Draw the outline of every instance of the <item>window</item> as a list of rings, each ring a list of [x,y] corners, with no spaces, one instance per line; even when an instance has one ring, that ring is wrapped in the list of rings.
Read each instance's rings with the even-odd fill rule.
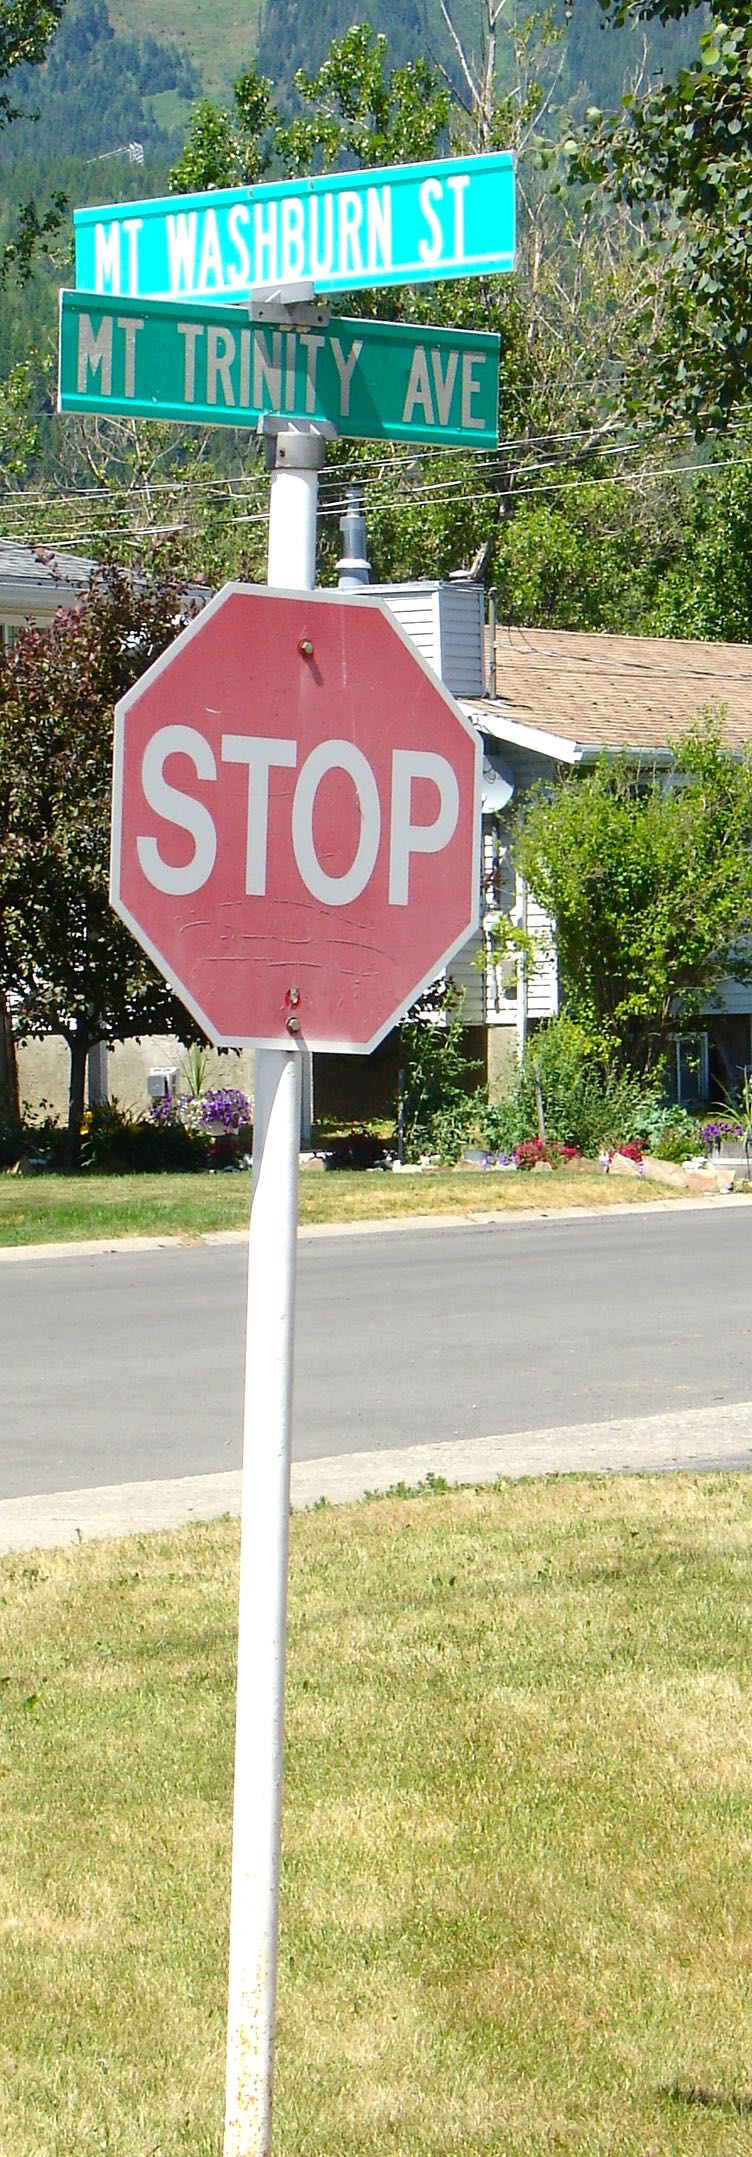
[[[676,1036],[674,1040],[674,1075],[675,1098],[679,1105],[686,1106],[709,1099],[709,1052],[707,1032],[700,1031]]]

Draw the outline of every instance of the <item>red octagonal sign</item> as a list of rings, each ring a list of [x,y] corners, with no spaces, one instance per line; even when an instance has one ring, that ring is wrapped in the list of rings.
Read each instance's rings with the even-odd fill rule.
[[[113,905],[204,1030],[218,1045],[290,1046],[291,1035],[316,1050],[369,1052],[468,938],[478,922],[478,741],[472,728],[380,601],[367,595],[290,594],[233,584],[226,586],[116,707],[111,892]]]

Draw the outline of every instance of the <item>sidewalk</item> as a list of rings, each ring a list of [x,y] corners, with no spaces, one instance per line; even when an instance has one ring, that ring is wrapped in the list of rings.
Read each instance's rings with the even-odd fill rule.
[[[502,1477],[605,1473],[693,1472],[752,1468],[752,1405],[752,1401],[647,1417],[498,1435],[465,1442],[440,1443],[327,1457],[293,1464],[291,1501],[294,1508],[308,1508],[323,1498],[332,1504],[350,1503],[401,1484],[413,1489],[432,1474],[452,1483],[491,1483]],[[241,1476],[235,1472],[16,1498],[0,1502],[0,1555],[103,1538],[163,1530],[239,1513]]]

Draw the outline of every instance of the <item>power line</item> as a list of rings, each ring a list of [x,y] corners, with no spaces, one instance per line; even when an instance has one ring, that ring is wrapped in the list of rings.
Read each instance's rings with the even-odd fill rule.
[[[49,504],[37,502],[46,519],[38,534],[24,530],[26,544],[39,543],[62,550],[101,544],[104,540],[129,538],[134,548],[147,539],[170,538],[196,530],[188,518],[175,517],[161,526],[146,522],[140,532],[131,528],[134,497],[130,496],[117,513],[110,502],[110,516],[89,526],[72,521],[62,528],[51,526]],[[550,496],[604,485],[602,478],[579,475],[532,485],[523,483],[528,475],[522,474],[518,483],[506,489],[483,488],[466,494],[467,502],[474,507],[508,498],[517,502],[538,495]],[[643,486],[648,481],[678,477],[700,478],[711,472],[746,468],[752,461],[752,452],[747,456],[712,460],[699,467],[695,462],[649,467],[638,472],[616,473],[607,482],[610,488]],[[450,507],[456,482],[438,482],[435,489],[426,486],[416,491],[415,506],[430,492],[435,508]],[[245,510],[234,518],[234,527],[265,525],[268,513],[266,506],[256,511]],[[320,505],[321,520],[331,520],[343,513],[344,498]],[[374,482],[370,506],[380,507]],[[18,494],[17,500],[27,505],[30,497]],[[66,498],[57,497],[57,508],[64,508]]]

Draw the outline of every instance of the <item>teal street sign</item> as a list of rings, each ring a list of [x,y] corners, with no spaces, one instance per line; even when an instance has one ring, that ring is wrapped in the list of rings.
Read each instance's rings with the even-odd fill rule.
[[[347,291],[511,271],[514,267],[515,237],[514,165],[510,153],[354,172],[80,210],[74,214],[76,284],[80,290],[115,296],[242,301],[256,288],[312,283],[317,293]]]
[[[500,341],[498,335],[381,322],[332,319],[324,328],[251,323],[238,307],[148,302],[66,291],[61,294],[59,409],[237,426],[253,425],[263,416],[333,423],[343,436],[429,441],[450,446],[483,448],[497,444]]]

